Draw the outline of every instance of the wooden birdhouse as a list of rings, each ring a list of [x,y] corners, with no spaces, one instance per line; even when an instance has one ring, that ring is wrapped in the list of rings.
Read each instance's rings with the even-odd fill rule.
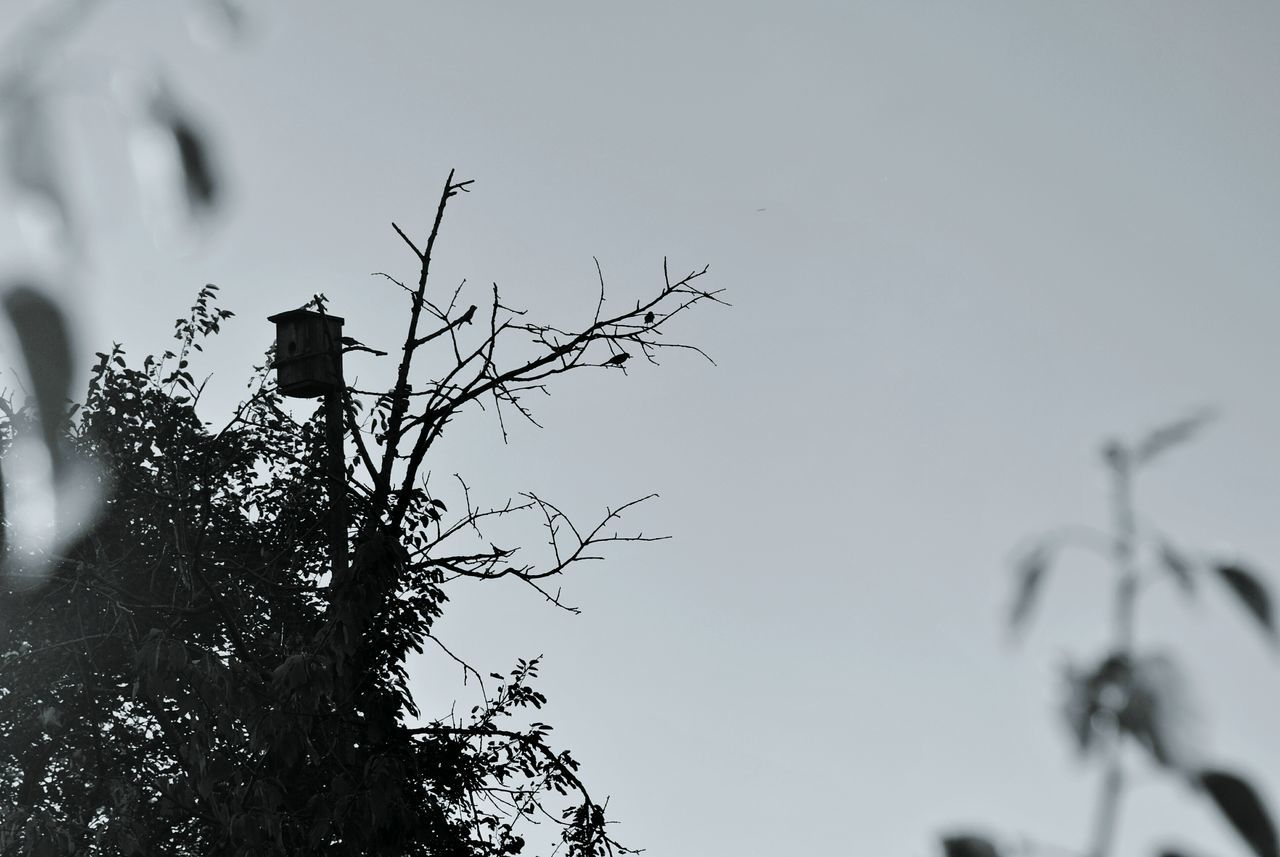
[[[343,388],[341,343],[343,318],[307,309],[295,309],[271,316],[267,319],[276,324],[276,350],[275,363],[278,389],[284,396],[305,398],[318,397]]]

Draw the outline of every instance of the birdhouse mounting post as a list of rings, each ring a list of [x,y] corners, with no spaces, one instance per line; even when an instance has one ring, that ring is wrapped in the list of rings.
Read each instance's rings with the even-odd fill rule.
[[[348,562],[346,491],[343,418],[345,386],[342,369],[342,318],[315,310],[297,309],[270,316],[268,320],[276,324],[276,346],[275,363],[278,389],[284,396],[302,398],[323,397],[324,404],[327,454],[328,490],[330,505],[330,547],[332,580],[345,579]]]

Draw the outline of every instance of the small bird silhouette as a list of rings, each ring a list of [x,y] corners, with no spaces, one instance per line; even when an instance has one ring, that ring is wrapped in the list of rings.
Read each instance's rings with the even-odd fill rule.
[[[645,324],[651,324],[655,321],[655,316],[654,312],[650,311],[645,314],[644,319]]]
[[[343,336],[340,340],[343,353],[354,351],[361,351],[370,353],[379,356],[385,356],[386,352],[377,350],[369,347],[349,336]]]
[[[605,365],[620,365],[630,358],[630,354],[625,352],[621,352],[615,355],[614,355],[607,361]]]

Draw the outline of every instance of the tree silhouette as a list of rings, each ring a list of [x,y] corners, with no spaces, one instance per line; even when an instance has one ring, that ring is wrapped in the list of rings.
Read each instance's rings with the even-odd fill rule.
[[[7,563],[0,617],[0,854],[311,854],[495,855],[520,853],[548,818],[559,830],[557,850],[573,856],[625,852],[610,832],[605,805],[579,776],[577,760],[551,740],[551,726],[527,717],[546,700],[535,688],[539,660],[521,660],[469,713],[411,725],[421,714],[408,688],[407,659],[432,643],[450,582],[461,577],[516,580],[566,610],[556,579],[612,542],[645,542],[655,537],[617,530],[619,518],[639,499],[608,510],[588,527],[570,520],[553,501],[533,492],[496,504],[480,504],[462,479],[438,492],[421,477],[430,452],[450,424],[474,405],[491,405],[505,439],[511,416],[533,421],[528,393],[546,393],[557,376],[589,369],[622,373],[671,349],[700,350],[665,338],[669,320],[700,304],[721,302],[718,292],[700,287],[706,268],[670,278],[630,309],[607,313],[603,275],[591,323],[568,331],[504,306],[496,284],[479,303],[463,306],[462,287],[441,297],[429,288],[431,263],[448,202],[472,184],[449,175],[422,248],[396,226],[413,255],[416,279],[377,275],[408,294],[406,324],[393,386],[385,391],[346,388],[338,398],[352,454],[345,461],[351,566],[329,573],[324,407],[300,426],[289,416],[271,379],[271,351],[234,416],[216,430],[195,415],[202,388],[190,361],[232,315],[216,306],[216,285],[203,288],[189,318],[177,322],[178,347],[131,368],[121,347],[99,355],[82,408],[4,405],[3,440],[11,455],[33,434],[55,426],[59,444],[99,466],[102,517],[70,546],[50,546],[37,574]],[[489,541],[492,524],[525,515],[545,526],[551,547],[547,562],[524,562],[517,548]],[[319,294],[307,305],[327,312]]]

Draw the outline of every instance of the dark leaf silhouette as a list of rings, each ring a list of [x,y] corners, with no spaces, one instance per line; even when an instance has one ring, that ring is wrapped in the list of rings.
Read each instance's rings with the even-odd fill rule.
[[[1183,591],[1189,595],[1195,593],[1195,583],[1193,575],[1193,565],[1187,557],[1167,542],[1162,542],[1159,550],[1161,563],[1166,571],[1177,581]]]
[[[1272,604],[1268,592],[1256,575],[1236,564],[1219,564],[1214,568],[1226,585],[1232,590],[1261,625],[1270,638],[1275,641],[1275,630]]]
[[[41,419],[44,441],[54,459],[56,469],[59,431],[58,426],[69,398],[72,373],[71,345],[68,327],[62,312],[46,294],[46,290],[32,284],[21,282],[6,289],[3,299],[4,308],[14,328],[34,389],[34,395]]]
[[[1174,768],[1182,767],[1194,754],[1193,712],[1185,678],[1176,660],[1167,653],[1157,652],[1132,658],[1122,654],[1111,654],[1090,672],[1067,668],[1068,689],[1062,712],[1081,752],[1092,750],[1097,715],[1102,714],[1151,753],[1157,763]]]
[[[1199,782],[1234,828],[1259,857],[1280,857],[1280,847],[1272,820],[1253,787],[1240,777],[1224,771],[1207,770],[1199,772]]]
[[[169,128],[177,147],[187,198],[193,210],[212,208],[217,203],[219,186],[214,173],[209,148],[203,137],[186,116],[175,114],[170,117]]]
[[[38,414],[39,434],[16,434],[5,451],[5,519],[4,544],[14,549],[5,554],[2,572],[10,584],[19,581],[22,588],[30,588],[44,580],[48,565],[47,557],[91,524],[101,508],[101,482],[94,466],[64,441],[71,381],[72,345],[67,320],[46,288],[36,283],[19,281],[4,289],[1,303],[12,325],[32,388],[32,395]],[[5,410],[13,430],[13,414],[6,404]]]
[[[1185,442],[1194,436],[1197,431],[1213,418],[1214,413],[1206,408],[1185,418],[1155,429],[1135,445],[1133,459],[1136,464],[1145,464],[1172,447]]]
[[[173,213],[168,209],[177,206],[184,216],[197,218],[212,212],[221,201],[222,184],[210,143],[188,109],[177,100],[163,80],[157,80],[144,105],[144,118],[135,130],[135,158],[140,180],[148,196],[164,204],[160,212],[167,217]]]
[[[1124,702],[1120,710],[1119,721],[1121,728],[1148,749],[1159,764],[1177,768],[1185,764],[1193,755],[1194,748],[1190,743],[1190,701],[1185,678],[1176,660],[1165,652],[1141,656],[1134,661]]]
[[[1009,617],[1010,629],[1016,631],[1025,624],[1048,571],[1050,558],[1048,549],[1040,544],[1024,555],[1015,568],[1017,579],[1016,589]]]
[[[961,834],[942,838],[942,844],[945,857],[999,857],[999,851],[991,841],[984,837],[968,834]]]
[[[1061,710],[1065,722],[1075,740],[1077,748],[1082,754],[1087,753],[1090,748],[1092,736],[1092,717],[1096,709],[1096,705],[1089,690],[1088,677],[1069,665],[1064,670],[1067,687]]]
[[[1086,754],[1091,748],[1094,735],[1093,723],[1095,715],[1106,710],[1119,716],[1114,706],[1104,705],[1104,699],[1118,695],[1127,698],[1132,678],[1133,667],[1128,657],[1118,654],[1107,656],[1092,672],[1079,671],[1068,665],[1066,672],[1068,687],[1062,710],[1068,725],[1076,739],[1079,750]]]

